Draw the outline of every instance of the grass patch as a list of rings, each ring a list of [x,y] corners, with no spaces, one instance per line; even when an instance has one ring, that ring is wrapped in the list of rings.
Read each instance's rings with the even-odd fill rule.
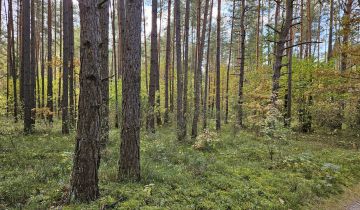
[[[202,150],[193,146],[194,142],[188,139],[185,143],[177,142],[174,128],[160,128],[156,134],[141,133],[141,161],[142,179],[140,183],[117,182],[117,165],[119,154],[119,131],[111,130],[109,145],[103,153],[99,175],[101,199],[88,204],[71,203],[62,209],[98,209],[122,199],[122,201],[113,205],[118,209],[296,209],[309,208],[308,204],[342,192],[343,187],[357,183],[360,178],[360,152],[350,147],[335,144],[326,137],[317,135],[293,135],[289,141],[277,143],[274,158],[270,160],[266,140],[246,131],[235,134],[230,127],[224,127],[219,135],[207,135],[207,138],[217,138]],[[63,194],[68,192],[75,138],[73,134],[66,136],[60,135],[58,124],[51,128],[44,125],[43,129],[32,135],[22,136],[21,127],[7,126],[7,122],[1,119],[0,144],[1,151],[0,160],[1,169],[0,182],[0,208],[46,209],[57,205]],[[333,141],[356,141],[338,135]]]

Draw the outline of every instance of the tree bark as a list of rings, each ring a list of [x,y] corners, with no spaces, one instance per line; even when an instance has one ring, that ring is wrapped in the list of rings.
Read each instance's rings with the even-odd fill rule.
[[[207,104],[208,96],[210,88],[209,70],[210,58],[210,54],[211,34],[212,18],[213,4],[213,0],[211,0],[211,5],[210,10],[208,31],[207,50],[207,55],[205,71],[205,85],[204,90],[203,109],[203,129],[206,129],[207,127]]]
[[[126,13],[127,11],[126,20],[126,35],[124,44],[124,70],[122,80],[122,90],[123,94],[122,105],[122,122],[120,154],[119,167],[119,180],[125,179],[140,180],[140,96],[141,74],[140,75],[141,67],[141,14],[142,0],[128,0],[126,3]]]
[[[186,134],[183,107],[183,81],[182,62],[181,55],[182,57],[181,48],[181,31],[180,16],[181,18],[180,9],[180,0],[174,0],[174,10],[175,28],[175,32],[176,54],[176,59],[177,81],[177,134],[178,140],[182,140],[184,139]]]
[[[158,65],[159,67],[158,60],[158,46],[157,41],[158,43],[157,34],[157,0],[152,0],[152,20],[151,41],[151,58],[150,63],[151,61],[150,70],[150,74],[149,95],[148,99],[149,109],[147,119],[147,128],[150,132],[154,133],[155,131],[155,100],[157,87],[158,79],[158,71],[159,73]]]
[[[190,0],[186,0],[185,7],[185,14],[184,33],[184,91],[183,106],[184,112],[185,130],[185,134],[186,136],[187,128],[187,115],[188,109],[187,111],[188,103],[188,78],[189,66],[188,62],[189,54],[189,33],[190,5]]]
[[[334,0],[330,0],[330,9],[329,13],[330,17],[329,18],[329,30],[328,47],[328,53],[327,57],[328,61],[330,61],[332,57],[332,48],[333,32],[333,28],[334,12]]]
[[[98,0],[83,0],[79,1],[80,15],[80,54],[81,60],[79,105],[79,110],[76,140],[73,169],[71,183],[71,195],[74,195],[75,200],[87,202],[97,199],[99,197],[98,176],[98,169],[100,157],[99,154],[100,132],[100,122],[102,95],[101,96],[100,57],[100,51],[99,46],[101,38],[99,20]]]
[[[245,23],[245,15],[246,9],[245,0],[241,0],[241,6],[240,27],[240,38],[239,55],[240,55],[239,59],[240,73],[239,78],[238,103],[238,107],[237,124],[239,127],[243,127],[243,88],[244,82],[245,62],[245,41],[246,35],[245,26],[244,21]]]
[[[69,112],[70,110],[69,117],[69,125],[72,129],[73,128],[75,124],[75,91],[74,66],[74,33],[73,8],[73,4],[72,0],[68,3],[70,4],[69,8],[71,7],[71,9],[69,9],[69,16],[68,15],[69,21]]]
[[[276,46],[275,59],[273,67],[272,88],[272,93],[271,100],[274,107],[278,107],[278,98],[280,86],[280,82],[281,68],[283,67],[282,62],[283,55],[284,49],[285,51],[284,45],[288,36],[290,28],[291,28],[293,17],[293,0],[286,0],[285,9],[286,7],[286,14],[285,18],[284,23],[279,33],[278,37],[279,37],[276,41]]]
[[[221,0],[218,0],[218,6],[217,25],[217,39],[216,58],[216,130],[220,130],[221,126],[221,121],[220,117],[221,113],[220,106],[220,61],[221,63],[220,58],[221,39],[220,35],[221,27]],[[243,0],[244,3],[245,0]]]
[[[114,64],[115,90],[115,128],[119,128],[119,107],[118,90],[118,70],[116,48],[115,22],[116,13],[115,4],[115,0],[113,0],[112,22],[112,32],[113,56]]]
[[[35,4],[35,0],[31,0],[31,18],[30,22],[31,26],[31,30],[30,49],[30,65],[29,67],[31,72],[30,73],[30,93],[31,113],[31,124],[34,128],[35,124],[36,104],[36,91],[35,93],[36,87],[36,68],[37,64],[36,51],[36,15]]]
[[[101,133],[100,142],[103,149],[109,141],[109,66],[108,62],[109,58],[109,46],[108,48],[109,40],[109,10],[110,2],[108,1],[101,5],[99,21],[100,21],[100,32],[101,36],[100,51],[100,62],[101,70],[100,74],[101,78],[101,91],[102,95],[101,114]]]
[[[170,59],[171,49],[171,21],[170,23],[171,17],[171,0],[168,0],[168,5],[167,24],[166,42],[166,46],[165,71],[165,105],[164,122],[166,125],[169,121],[169,73],[171,58]]]
[[[52,7],[51,0],[48,0],[48,18],[47,22],[48,26],[48,33],[47,48],[48,46],[47,54],[48,52],[47,59],[47,63],[48,61],[47,68],[47,106],[50,112],[48,116],[48,120],[51,124],[53,121],[53,86],[52,81],[53,83],[52,61],[53,63],[52,54]]]
[[[202,81],[202,65],[204,50],[204,45],[206,32],[207,20],[208,10],[209,4],[209,0],[205,0],[205,7],[201,33],[197,40],[198,44],[197,49],[198,49],[197,60],[197,66],[195,70],[194,79],[194,97],[195,95],[194,101],[194,105],[195,105],[193,122],[192,127],[192,135],[191,133],[192,138],[196,138],[198,134],[198,120],[200,113],[200,92]],[[199,3],[198,7],[201,7],[201,4]]]
[[[230,68],[232,53],[233,34],[234,23],[235,9],[235,0],[233,0],[232,16],[231,25],[230,38],[229,55],[227,67],[226,80],[226,86],[225,103],[225,124],[229,123],[228,122],[229,104],[229,84]],[[258,67],[258,64],[257,65]]]
[[[70,32],[69,34],[70,29],[69,18],[71,7],[71,1],[73,0],[64,0],[63,3],[63,11],[62,9],[63,15],[63,81],[62,88],[63,86],[62,99],[62,133],[64,134],[68,134],[69,132],[69,117],[68,113],[69,91],[69,86],[68,81],[69,77],[70,55]]]

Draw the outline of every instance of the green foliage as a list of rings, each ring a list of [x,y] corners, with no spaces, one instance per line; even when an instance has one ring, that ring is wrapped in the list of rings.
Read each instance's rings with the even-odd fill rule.
[[[326,138],[313,135],[299,135],[289,134],[286,139],[286,143],[278,143],[282,140],[277,139],[276,145],[281,145],[281,158],[275,158],[272,162],[268,157],[268,140],[266,136],[260,137],[244,131],[235,133],[231,132],[231,126],[223,126],[223,133],[215,134],[211,129],[198,137],[197,142],[208,142],[200,149],[193,147],[194,142],[179,143],[176,139],[175,128],[161,128],[154,134],[142,133],[141,150],[142,181],[138,182],[117,182],[119,130],[111,130],[109,143],[102,154],[99,176],[101,197],[97,201],[87,204],[73,203],[64,206],[60,202],[68,192],[75,135],[63,136],[59,133],[60,124],[55,123],[53,128],[48,127],[31,136],[22,136],[21,126],[11,126],[2,119],[0,141],[1,150],[0,163],[2,172],[0,186],[0,207],[10,209],[20,208],[29,209],[46,209],[60,206],[64,209],[99,209],[112,204],[115,209],[281,209],[302,209],[306,205],[320,198],[341,192],[342,187],[350,185],[360,180],[360,155],[357,151],[334,144]],[[281,132],[271,130],[268,135],[281,137]],[[337,136],[338,140],[349,141],[346,137]]]

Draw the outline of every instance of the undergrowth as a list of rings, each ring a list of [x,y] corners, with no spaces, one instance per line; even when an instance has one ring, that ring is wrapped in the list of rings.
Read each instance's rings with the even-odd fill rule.
[[[184,142],[177,142],[174,128],[160,128],[156,134],[148,134],[142,131],[141,146],[141,163],[142,179],[140,183],[117,182],[117,165],[119,154],[119,131],[111,130],[108,147],[103,151],[99,176],[101,197],[97,201],[87,204],[72,203],[67,205],[62,205],[63,196],[68,192],[74,146],[74,134],[67,136],[61,135],[59,125],[52,128],[44,124],[34,135],[24,136],[21,131],[21,127],[15,127],[2,120],[0,134],[0,146],[1,150],[0,163],[1,170],[0,181],[0,209],[42,209],[55,208],[60,206],[64,209],[103,209],[107,207],[118,209],[298,209],[309,208],[309,204],[329,196],[340,193],[344,186],[348,186],[360,181],[360,153],[355,149],[329,143],[326,136],[302,135],[291,135],[286,143],[275,141],[277,150],[270,161],[268,149],[268,140],[246,131],[234,132],[230,126],[224,127],[221,133],[215,134],[208,130],[195,141],[188,139]],[[352,141],[338,136],[337,141]]]

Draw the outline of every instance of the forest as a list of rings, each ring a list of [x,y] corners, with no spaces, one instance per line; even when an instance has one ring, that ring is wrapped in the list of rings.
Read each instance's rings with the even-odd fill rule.
[[[353,210],[360,209],[360,0],[77,0],[0,0],[0,209],[210,209],[272,209],[276,210],[315,209],[334,209]]]

